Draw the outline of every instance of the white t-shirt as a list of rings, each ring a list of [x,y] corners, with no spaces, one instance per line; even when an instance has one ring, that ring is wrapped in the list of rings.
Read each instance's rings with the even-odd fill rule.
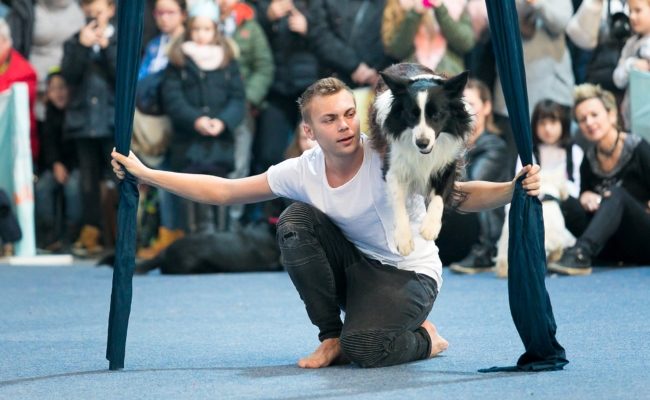
[[[442,284],[442,264],[440,260],[437,247],[433,241],[427,241],[420,236],[419,227],[426,213],[423,196],[413,195],[407,203],[415,247],[414,251],[406,257],[401,256],[397,250],[393,237],[394,225],[394,218],[385,181],[382,176],[382,162],[379,154],[370,147],[367,137],[362,135],[361,141],[364,151],[363,163],[356,175],[348,182],[337,188],[330,187],[325,174],[325,160],[321,149],[317,146],[305,152],[299,157],[287,160],[268,169],[268,184],[275,195],[303,202],[311,205],[323,212],[340,228],[346,238],[356,246],[363,254],[382,263],[429,276],[435,280],[439,289]]]

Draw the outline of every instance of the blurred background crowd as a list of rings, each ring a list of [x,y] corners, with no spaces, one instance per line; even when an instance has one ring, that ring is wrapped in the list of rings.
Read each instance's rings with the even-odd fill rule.
[[[302,135],[296,98],[319,77],[337,76],[354,90],[364,131],[367,127],[367,112],[380,71],[398,61],[418,62],[448,77],[468,69],[472,77],[464,95],[476,118],[467,156],[466,179],[511,181],[519,163],[493,53],[485,0],[145,0],[145,29],[136,95],[132,148],[149,166],[168,170],[239,178],[258,173],[315,145]],[[542,165],[544,214],[547,220],[547,254],[555,272],[573,275],[590,273],[592,262],[650,264],[650,145],[650,113],[642,111],[650,92],[650,0],[517,0],[536,162]],[[37,246],[41,253],[71,253],[79,257],[101,257],[112,249],[116,232],[117,186],[107,161],[113,145],[117,45],[116,26],[115,0],[0,0],[0,93],[19,81],[28,84]],[[285,204],[281,201],[249,206],[216,207],[188,202],[171,194],[142,186],[138,219],[138,259],[151,261],[172,244],[197,235],[220,235],[243,242],[272,241],[275,221]],[[443,229],[437,242],[443,263],[459,274],[493,270],[500,259],[499,276],[507,274],[498,241],[507,241],[506,209],[464,215],[450,209],[445,211]],[[20,236],[16,229],[0,229],[0,241],[7,256]],[[277,252],[270,252],[268,264],[277,265]]]

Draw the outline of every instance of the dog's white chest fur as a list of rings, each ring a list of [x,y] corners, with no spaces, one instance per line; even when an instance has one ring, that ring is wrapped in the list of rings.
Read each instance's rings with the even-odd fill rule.
[[[390,165],[389,174],[395,174],[398,179],[406,185],[409,192],[417,193],[425,196],[429,194],[429,186],[430,178],[440,173],[450,164],[456,161],[464,147],[463,140],[453,136],[442,132],[436,140],[432,151],[428,154],[422,154],[411,142],[411,135],[406,132],[400,136],[400,140],[394,141],[389,140],[389,155]]]

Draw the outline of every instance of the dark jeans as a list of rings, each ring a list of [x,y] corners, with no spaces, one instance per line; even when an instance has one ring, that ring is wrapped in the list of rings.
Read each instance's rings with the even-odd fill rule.
[[[612,195],[603,198],[598,210],[593,215],[584,233],[578,238],[577,245],[586,249],[590,255],[609,260],[646,264],[650,262],[650,251],[648,238],[650,238],[650,216],[643,204],[631,196],[624,188],[615,187],[610,190]]]
[[[58,213],[57,206],[58,196],[63,195],[64,215],[64,220],[70,224],[78,224],[81,218],[81,208],[82,208],[80,195],[79,180],[80,173],[78,169],[70,170],[68,181],[64,184],[59,184],[54,177],[52,171],[48,169],[42,173],[34,187],[35,197],[35,213],[38,220],[51,229],[57,223],[56,218]]]
[[[428,276],[398,269],[364,257],[324,213],[304,203],[293,203],[282,214],[278,223],[277,236],[281,252],[281,259],[304,303],[310,320],[320,329],[319,339],[340,338],[343,353],[352,361],[364,367],[379,367],[393,365],[427,358],[431,350],[431,340],[427,332],[421,326],[430,312],[437,295],[437,283]],[[345,310],[345,322],[341,321],[341,310]]]

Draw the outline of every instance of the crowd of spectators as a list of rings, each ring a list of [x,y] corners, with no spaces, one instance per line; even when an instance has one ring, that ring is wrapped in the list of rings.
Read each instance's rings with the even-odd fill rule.
[[[475,128],[470,137],[465,178],[504,181],[512,179],[517,163],[517,154],[493,55],[485,0],[146,0],[145,36],[138,79],[132,148],[146,163],[157,168],[238,178],[261,172],[284,159],[301,122],[296,100],[302,91],[321,76],[337,76],[355,91],[361,118],[367,118],[365,108],[381,70],[396,62],[418,62],[448,77],[468,69],[472,77],[464,95],[475,116]],[[650,253],[640,238],[650,238],[650,149],[647,132],[635,132],[634,98],[628,93],[633,71],[650,71],[650,0],[516,0],[524,57],[536,161],[566,194],[558,198],[567,227],[578,241],[548,267],[555,272],[573,275],[590,273],[593,260],[650,264]],[[107,160],[113,145],[117,46],[115,18],[116,0],[1,0],[0,5],[0,92],[16,82],[28,83],[31,115],[31,139],[35,178],[37,244],[43,252],[70,252],[82,257],[99,256],[114,244],[116,186]],[[138,258],[151,259],[179,238],[196,233],[235,232],[269,217],[266,206],[224,208],[189,203],[173,195],[144,188],[140,227]],[[503,208],[466,216],[449,208],[438,243],[443,263],[459,274],[491,270],[505,217]]]

